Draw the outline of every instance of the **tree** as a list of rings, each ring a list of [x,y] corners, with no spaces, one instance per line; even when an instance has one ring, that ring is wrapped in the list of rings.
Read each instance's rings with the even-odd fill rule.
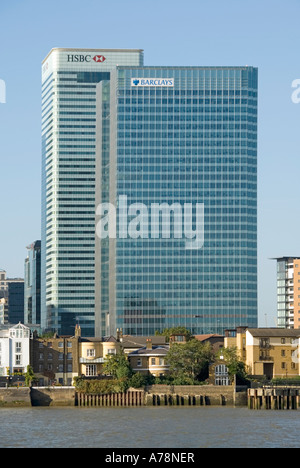
[[[241,380],[243,381],[247,379],[247,374],[244,362],[240,358],[238,352],[238,347],[232,347],[228,348],[223,348],[219,351],[218,355],[219,359],[222,354],[224,362],[228,369],[228,374],[231,380],[233,380],[235,375]]]
[[[120,353],[108,355],[105,360],[103,366],[103,373],[111,376],[117,379],[130,378],[132,375],[132,369],[128,360],[123,350],[119,352]]]
[[[155,334],[157,336],[164,336],[166,337],[166,341],[169,342],[170,340],[170,336],[175,335],[183,335],[186,337],[186,341],[190,341],[192,338],[192,336],[191,331],[184,327],[180,326],[176,327],[173,327],[164,329],[162,332],[156,331]]]
[[[191,340],[183,344],[178,344],[176,343],[172,345],[166,357],[166,361],[169,366],[171,376],[177,380],[181,380],[183,381],[188,380],[190,384],[191,382],[199,379],[207,372],[209,364],[212,358],[212,351],[210,343],[202,343],[192,338]]]
[[[27,367],[27,372],[25,374],[25,385],[28,387],[30,387],[35,380],[37,380],[34,374],[33,369],[29,364]]]

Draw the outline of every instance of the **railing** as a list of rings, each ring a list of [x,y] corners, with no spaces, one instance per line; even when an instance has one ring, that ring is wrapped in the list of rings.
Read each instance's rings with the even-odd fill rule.
[[[104,363],[105,361],[106,360],[102,357],[98,358],[80,357],[79,360],[80,364],[91,364]]]

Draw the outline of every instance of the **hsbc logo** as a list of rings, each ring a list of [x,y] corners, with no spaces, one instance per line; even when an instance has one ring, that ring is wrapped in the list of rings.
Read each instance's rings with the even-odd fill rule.
[[[97,63],[102,63],[107,59],[102,55],[95,55],[94,57],[91,55],[68,55],[67,57],[67,61],[70,62],[84,63],[86,62],[88,63],[92,61],[92,60]]]
[[[96,55],[94,58],[93,56],[93,60],[96,62],[103,62],[107,59],[103,56],[101,55]]]

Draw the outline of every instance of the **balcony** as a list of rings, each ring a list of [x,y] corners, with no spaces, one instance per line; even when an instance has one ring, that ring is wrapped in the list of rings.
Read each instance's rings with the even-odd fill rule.
[[[101,357],[97,358],[89,357],[80,357],[79,359],[79,363],[82,364],[103,364],[105,362],[105,358]]]
[[[270,356],[265,356],[261,355],[263,356],[259,356],[259,360],[262,361],[271,362],[269,361],[274,361],[274,358]]]

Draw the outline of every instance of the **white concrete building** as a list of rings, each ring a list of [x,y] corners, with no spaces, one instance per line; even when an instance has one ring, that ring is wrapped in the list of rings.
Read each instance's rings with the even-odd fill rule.
[[[25,373],[27,370],[27,366],[30,365],[30,345],[31,333],[30,329],[23,324],[19,323],[20,324],[3,326],[0,329],[0,376],[8,376],[18,372]]]

